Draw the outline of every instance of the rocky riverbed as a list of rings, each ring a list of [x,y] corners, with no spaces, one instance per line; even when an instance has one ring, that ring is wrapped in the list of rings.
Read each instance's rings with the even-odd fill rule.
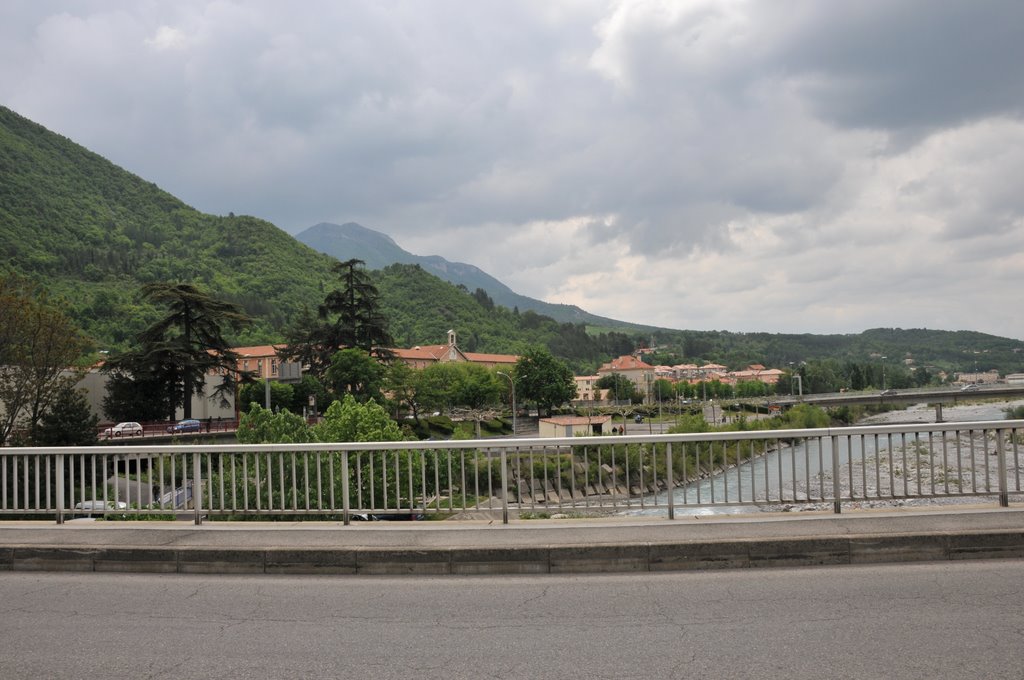
[[[947,435],[945,440],[883,439],[877,451],[867,454],[862,461],[846,462],[839,466],[839,486],[842,496],[862,499],[844,503],[847,508],[868,508],[919,507],[987,503],[993,496],[963,495],[958,494],[984,494],[986,489],[998,488],[999,465],[996,442],[990,433],[967,429]],[[943,414],[944,422],[976,422],[1005,420],[1007,410],[1024,405],[1024,400],[959,405],[946,408]],[[1015,442],[1004,438],[1011,503],[1024,501],[1024,438]],[[935,421],[934,406],[919,404],[906,409],[873,415],[857,424],[862,425],[925,423]],[[807,504],[775,504],[761,507],[767,511],[797,511],[830,509],[832,504],[811,503]],[[833,472],[829,470],[813,477],[812,487],[833,488]],[[933,498],[890,498],[894,496],[914,496],[922,493],[951,494]],[[806,490],[797,485],[797,497],[806,497]]]

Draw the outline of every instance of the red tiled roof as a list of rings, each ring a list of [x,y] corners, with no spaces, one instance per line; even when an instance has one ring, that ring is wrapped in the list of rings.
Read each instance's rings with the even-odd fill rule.
[[[515,355],[492,354],[465,352],[464,355],[471,361],[481,363],[517,363],[520,357]]]
[[[431,346],[418,346],[407,349],[401,349],[397,348],[392,350],[395,356],[404,359],[439,360],[448,351],[449,345],[433,345]]]
[[[434,361],[440,361],[447,356],[451,346],[447,344],[437,344],[439,345],[419,346],[407,349],[401,348],[395,348],[391,350],[395,357],[405,360]],[[462,352],[456,348],[468,361],[476,363],[505,364],[514,364],[519,360],[520,356],[514,355]],[[277,345],[265,345],[233,348],[240,358],[276,356],[277,349],[285,347],[282,343]]]
[[[243,347],[236,347],[231,349],[241,357],[250,356],[271,356],[276,355],[277,350],[285,347],[284,343],[275,345],[266,345]]]
[[[612,360],[612,361],[601,366],[599,372],[654,369],[652,366],[630,355],[624,355]]]

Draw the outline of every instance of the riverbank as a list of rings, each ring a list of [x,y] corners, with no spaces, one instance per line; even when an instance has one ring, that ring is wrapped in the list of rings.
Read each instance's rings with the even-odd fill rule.
[[[839,470],[840,496],[862,498],[843,504],[850,509],[880,509],[910,507],[928,507],[975,504],[979,501],[978,495],[959,495],[983,493],[990,480],[998,479],[999,467],[996,444],[981,431],[966,429],[942,442],[883,440],[876,452],[865,455],[863,459],[841,464]],[[1004,420],[1007,411],[1024,405],[1024,400],[1001,400],[959,405],[946,408],[943,415],[946,422],[975,422]],[[935,408],[928,404],[917,404],[907,409],[876,414],[861,420],[858,425],[908,424],[934,422]],[[1014,480],[1020,481],[1024,475],[1024,450],[1010,443],[1006,450],[1006,466],[1011,485],[1011,501],[1024,501],[1024,494]],[[785,511],[818,511],[832,507],[827,503],[775,505],[764,508]],[[832,487],[835,480],[831,471],[825,471],[814,477],[814,483]],[[922,492],[948,494],[940,497],[919,498],[911,497]],[[797,494],[806,493],[805,489],[798,489]]]

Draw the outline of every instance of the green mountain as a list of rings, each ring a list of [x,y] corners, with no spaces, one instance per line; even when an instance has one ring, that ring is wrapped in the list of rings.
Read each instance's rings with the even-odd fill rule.
[[[355,223],[350,222],[345,224],[319,223],[297,234],[294,238],[314,249],[342,260],[356,258],[365,261],[369,269],[382,269],[392,264],[414,264],[439,278],[471,291],[484,290],[496,304],[512,309],[536,312],[560,322],[579,323],[630,332],[652,330],[650,326],[631,324],[592,314],[574,305],[549,303],[516,293],[503,283],[474,265],[449,261],[437,255],[423,256],[411,254],[399,246],[387,235]]]
[[[276,338],[281,327],[303,303],[315,307],[332,278],[329,270],[332,259],[308,248],[272,224],[253,217],[207,215],[193,209],[156,186],[120,168],[96,154],[0,106],[0,271],[13,271],[35,278],[68,301],[72,318],[104,348],[121,348],[142,328],[155,318],[156,311],[138,301],[138,288],[144,283],[158,281],[186,281],[202,286],[220,297],[240,304],[258,322],[238,343],[260,342]]]

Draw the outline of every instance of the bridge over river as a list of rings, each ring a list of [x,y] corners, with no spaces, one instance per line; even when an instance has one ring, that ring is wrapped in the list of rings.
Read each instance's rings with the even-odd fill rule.
[[[786,408],[802,403],[823,406],[859,405],[868,404],[900,404],[904,405],[926,403],[935,405],[936,413],[936,422],[943,422],[942,408],[944,404],[960,404],[982,400],[995,399],[1002,399],[1006,400],[1024,397],[1024,385],[1001,385],[972,385],[965,388],[918,388],[901,390],[889,389],[880,391],[831,393],[776,397],[770,398],[770,403]]]

